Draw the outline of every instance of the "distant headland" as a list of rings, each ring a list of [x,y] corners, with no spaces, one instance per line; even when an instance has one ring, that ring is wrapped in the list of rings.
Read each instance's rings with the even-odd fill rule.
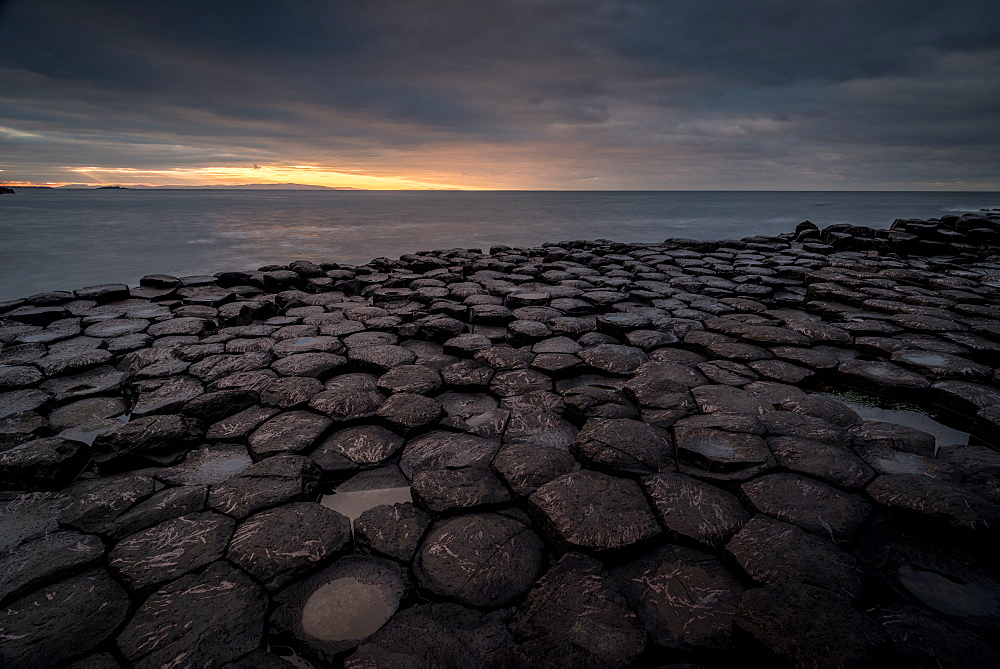
[[[15,192],[12,188],[4,187],[0,186],[0,194],[15,194]]]

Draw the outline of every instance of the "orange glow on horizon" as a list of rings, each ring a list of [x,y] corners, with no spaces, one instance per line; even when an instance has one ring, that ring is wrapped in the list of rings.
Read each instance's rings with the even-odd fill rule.
[[[242,185],[250,183],[269,184],[295,183],[300,185],[381,190],[483,189],[461,184],[432,182],[400,176],[380,176],[336,171],[317,165],[294,165],[284,166],[256,165],[252,167],[213,167],[164,169],[160,170],[93,166],[63,168],[86,177],[88,185],[98,186],[112,184],[144,186],[171,185],[196,186]],[[20,185],[61,185],[57,184],[25,184]]]

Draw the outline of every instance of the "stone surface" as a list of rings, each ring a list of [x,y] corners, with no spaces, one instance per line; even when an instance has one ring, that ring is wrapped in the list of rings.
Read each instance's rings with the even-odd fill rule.
[[[817,534],[838,542],[849,541],[870,512],[870,506],[862,497],[841,492],[828,485],[800,475],[782,473],[763,476],[741,486],[741,492],[759,511],[796,525],[812,533]]]
[[[262,639],[267,601],[264,591],[247,576],[224,561],[216,561],[201,573],[186,575],[164,586],[149,596],[117,638],[117,647],[130,663],[138,667],[179,666],[196,658],[199,663],[219,665],[238,658],[258,647]]]
[[[512,519],[494,514],[467,514],[435,525],[430,529],[414,558],[413,569],[419,586],[439,596],[478,608],[498,608],[516,604],[525,596],[541,569],[544,555],[542,541],[529,527]]]
[[[670,533],[711,549],[721,548],[730,538],[746,524],[751,515],[734,494],[681,473],[662,473],[642,479],[642,485],[661,523]]]
[[[653,537],[662,532],[640,488],[635,482],[590,471],[581,471],[563,475],[540,487],[528,497],[529,505],[552,539],[574,549],[591,550],[600,552],[624,548]]]
[[[584,465],[618,474],[640,474],[653,473],[673,469],[673,446],[668,433],[639,421],[631,419],[594,419],[588,421],[578,435],[573,448],[574,452]]]
[[[725,648],[729,646],[734,614],[744,590],[718,559],[708,554],[677,546],[665,546],[654,550],[613,570],[611,575],[632,608],[636,611],[652,642],[666,648]]]
[[[47,667],[88,651],[105,641],[126,619],[130,602],[124,590],[113,581],[104,569],[95,569],[78,576],[46,586],[6,605],[0,613],[0,665],[12,667]]]
[[[228,559],[253,576],[271,590],[281,587],[302,573],[330,559],[348,547],[351,540],[351,522],[339,513],[313,502],[289,503],[278,508],[260,512],[242,521],[233,534],[227,554]]]
[[[99,537],[71,532],[53,532],[28,542],[0,558],[0,602],[77,568],[100,560],[104,554],[104,545]]]
[[[309,498],[316,490],[320,475],[318,466],[306,457],[293,455],[277,455],[256,463],[220,484],[210,488],[207,505],[211,508],[239,519],[246,517],[256,511],[280,504]]]
[[[354,524],[355,540],[359,548],[408,564],[412,559],[423,536],[431,522],[430,516],[425,512],[411,503],[380,505],[363,512]]]

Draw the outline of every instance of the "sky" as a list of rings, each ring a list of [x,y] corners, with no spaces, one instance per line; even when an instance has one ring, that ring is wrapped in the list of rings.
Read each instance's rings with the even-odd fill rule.
[[[737,190],[1000,190],[1000,1],[977,0],[285,0],[137,2],[133,0],[0,0],[0,183],[122,185],[286,183],[377,189]]]

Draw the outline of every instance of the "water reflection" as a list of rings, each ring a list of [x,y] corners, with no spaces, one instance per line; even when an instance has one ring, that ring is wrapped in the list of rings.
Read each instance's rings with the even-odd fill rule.
[[[893,401],[866,392],[851,390],[847,391],[825,391],[816,394],[837,400],[851,408],[865,420],[881,421],[921,430],[934,436],[938,447],[949,445],[965,445],[969,443],[970,434],[947,426],[934,419],[922,408],[912,403]]]
[[[379,629],[395,613],[395,607],[385,601],[385,589],[377,585],[364,583],[353,577],[343,577],[335,580],[319,588],[307,600],[303,609],[301,622],[304,633],[322,641],[352,641],[364,639]]]

